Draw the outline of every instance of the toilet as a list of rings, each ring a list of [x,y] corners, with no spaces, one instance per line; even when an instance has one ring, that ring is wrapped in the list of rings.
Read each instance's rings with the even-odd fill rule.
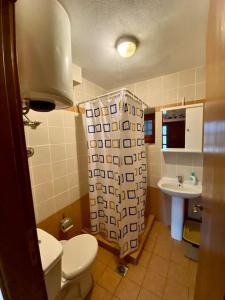
[[[48,296],[48,300],[81,300],[85,298],[93,286],[93,281],[90,269],[96,257],[98,248],[97,240],[91,234],[82,234],[74,237],[67,241],[60,242],[53,236],[41,229],[37,229],[40,253],[41,257],[42,267],[44,273],[46,288]]]

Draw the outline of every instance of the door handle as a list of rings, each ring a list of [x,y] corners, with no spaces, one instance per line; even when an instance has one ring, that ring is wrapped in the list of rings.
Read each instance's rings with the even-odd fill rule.
[[[194,212],[192,213],[197,213],[201,211],[203,211],[204,208],[203,207],[201,204],[195,204],[193,207],[192,211]]]

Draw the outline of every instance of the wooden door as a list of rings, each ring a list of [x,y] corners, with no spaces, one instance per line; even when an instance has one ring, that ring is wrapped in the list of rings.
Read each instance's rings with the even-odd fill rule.
[[[210,0],[207,40],[207,67],[206,90],[206,102],[204,116],[204,167],[203,190],[203,219],[201,239],[201,244],[200,259],[196,285],[195,300],[225,300],[225,0]]]
[[[31,189],[28,166],[24,133],[17,71],[15,41],[14,6],[14,0],[0,0],[0,104],[0,287],[3,294],[4,300],[43,300],[47,299],[39,252],[36,229]]]

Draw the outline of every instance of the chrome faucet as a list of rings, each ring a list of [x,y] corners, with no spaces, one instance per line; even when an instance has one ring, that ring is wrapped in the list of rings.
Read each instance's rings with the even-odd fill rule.
[[[177,177],[179,185],[181,185],[183,182],[183,176],[182,175],[178,175]]]

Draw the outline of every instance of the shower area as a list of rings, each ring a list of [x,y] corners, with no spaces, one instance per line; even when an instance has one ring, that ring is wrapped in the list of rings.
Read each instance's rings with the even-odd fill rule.
[[[78,104],[83,110],[87,144],[88,158],[89,200],[89,213],[90,223],[88,227],[82,230],[95,235],[101,245],[111,251],[119,255],[121,259],[125,258],[134,263],[137,263],[147,236],[151,228],[154,218],[149,212],[149,204],[147,188],[147,175],[146,158],[144,138],[144,110],[148,107],[145,103],[131,92],[125,89],[121,89]]]

